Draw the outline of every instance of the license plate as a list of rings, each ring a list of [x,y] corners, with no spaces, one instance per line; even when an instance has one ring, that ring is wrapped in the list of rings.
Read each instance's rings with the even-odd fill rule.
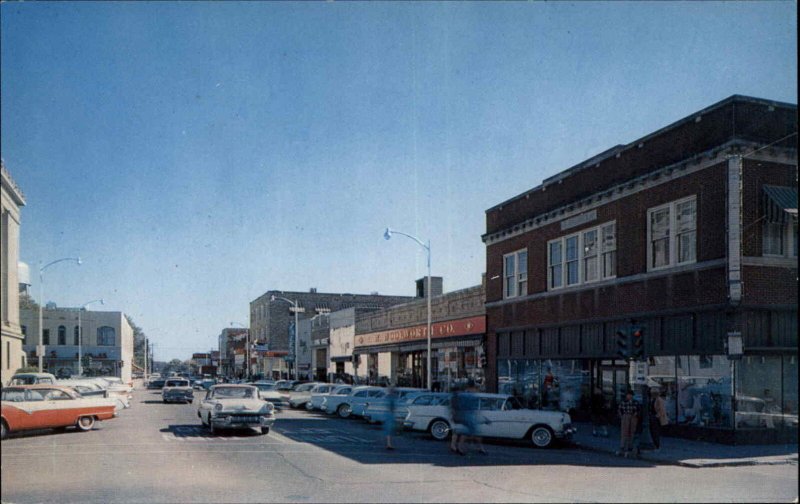
[[[260,423],[260,419],[259,417],[249,416],[232,416],[230,420],[234,423]]]

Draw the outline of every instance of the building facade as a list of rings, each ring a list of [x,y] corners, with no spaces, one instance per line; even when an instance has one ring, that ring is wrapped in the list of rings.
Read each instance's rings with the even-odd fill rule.
[[[84,373],[90,375],[118,376],[128,383],[132,378],[133,344],[133,331],[123,312],[108,312],[80,310],[80,324],[78,308],[67,308],[47,307],[42,310],[44,357],[44,370],[60,377],[67,377],[78,373],[78,354],[82,355]],[[24,349],[29,359],[35,359],[39,333],[38,310],[32,309],[22,309],[21,316],[22,331],[25,336]]]
[[[221,332],[218,338],[219,342],[219,369],[218,373],[224,376],[241,378],[245,374],[245,351],[247,344],[249,330],[245,328],[224,328]]]
[[[23,347],[23,337],[20,325],[19,292],[20,282],[18,272],[21,207],[25,205],[24,195],[5,167],[4,163],[0,160],[0,216],[2,220],[0,228],[0,294],[0,310],[2,310],[2,319],[0,326],[0,373],[0,382],[4,384],[10,380],[16,370],[26,366],[26,357]]]
[[[571,411],[578,418],[589,413],[592,393],[601,394],[610,412],[630,385],[628,362],[618,356],[617,331],[642,328],[649,385],[658,385],[665,396],[671,424],[668,431],[676,435],[732,442],[761,442],[796,438],[797,420],[797,106],[735,95],[631,143],[617,146],[546,180],[542,184],[486,211],[487,295],[488,381],[492,390],[517,394],[533,406]]]
[[[355,375],[369,383],[393,383],[399,386],[427,387],[427,301],[423,287],[419,291],[423,298],[381,310],[357,314],[356,318],[353,351],[353,366]],[[445,391],[473,380],[482,390],[485,385],[483,362],[485,350],[485,281],[480,285],[439,295],[442,288],[432,281],[431,311],[432,317],[431,348],[432,388]]]
[[[367,295],[356,294],[320,293],[313,288],[306,292],[301,292],[270,290],[250,303],[250,328],[254,342],[259,345],[264,345],[273,356],[265,355],[263,359],[263,367],[269,373],[283,373],[289,371],[288,363],[293,357],[293,343],[294,325],[294,306],[280,298],[298,302],[298,320],[309,319],[317,315],[352,307],[367,308],[381,308],[409,301],[414,298],[407,296],[386,296],[375,293]]]

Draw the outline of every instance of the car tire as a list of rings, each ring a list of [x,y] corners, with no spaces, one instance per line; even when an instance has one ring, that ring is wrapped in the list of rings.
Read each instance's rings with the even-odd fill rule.
[[[344,419],[349,418],[352,414],[352,409],[350,405],[348,404],[343,404],[339,405],[336,411],[339,417]]]
[[[530,437],[531,441],[535,447],[540,448],[547,448],[551,446],[553,442],[554,438],[554,433],[549,427],[545,426],[535,426],[531,431]]]
[[[76,425],[78,429],[85,432],[92,430],[96,422],[94,416],[85,415],[87,416],[82,416],[77,420]]]
[[[261,429],[260,430],[262,435],[265,435],[269,434],[270,430],[270,428],[268,427],[261,427]]]
[[[216,434],[216,430],[213,424],[210,420],[210,417],[209,420],[207,424],[211,434],[214,435]]]
[[[310,401],[306,403],[305,404],[305,409],[308,411],[312,411],[313,408],[311,403]]]
[[[162,399],[162,400],[165,405],[168,401],[166,399]]]
[[[6,439],[7,436],[9,432],[9,430],[7,426],[5,421],[0,421],[0,439]]]
[[[429,432],[433,438],[439,441],[443,441],[447,439],[450,435],[451,431],[449,423],[445,420],[441,419],[437,419],[430,423]]]

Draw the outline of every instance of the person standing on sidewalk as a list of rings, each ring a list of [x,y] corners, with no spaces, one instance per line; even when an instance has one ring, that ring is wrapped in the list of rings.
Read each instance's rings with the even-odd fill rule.
[[[387,390],[386,400],[387,402],[387,411],[384,416],[383,421],[383,426],[386,442],[386,450],[394,450],[392,443],[392,437],[395,432],[395,415],[397,399],[397,392],[392,384]]]
[[[618,412],[621,419],[620,444],[620,450],[616,453],[619,455],[626,455],[631,451],[633,442],[633,437],[636,431],[641,410],[639,402],[633,398],[633,391],[629,389],[626,392],[625,400],[618,405]]]
[[[597,436],[608,437],[608,433],[606,425],[607,417],[606,419],[605,401],[600,388],[596,388],[591,398],[591,409],[592,431],[592,435]]]
[[[649,423],[652,440],[656,450],[660,450],[661,427],[667,425],[669,421],[666,411],[666,405],[664,399],[661,397],[659,388],[651,388],[650,415],[650,421]]]

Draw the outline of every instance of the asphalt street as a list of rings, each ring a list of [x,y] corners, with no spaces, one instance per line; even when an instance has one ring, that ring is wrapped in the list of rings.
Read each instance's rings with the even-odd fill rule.
[[[136,390],[132,407],[86,434],[74,430],[17,434],[2,442],[2,501],[10,503],[47,502],[474,502],[673,502],[678,501],[757,502],[792,502],[797,496],[797,465],[705,468],[696,469],[628,460],[601,453],[583,451],[568,445],[540,451],[522,442],[489,442],[489,455],[471,454],[465,457],[449,453],[446,443],[436,442],[425,435],[405,433],[395,440],[396,451],[385,451],[381,429],[358,420],[345,420],[316,413],[289,410],[280,412],[273,431],[263,437],[254,431],[210,435],[196,416],[196,404],[162,404],[158,391]]]

